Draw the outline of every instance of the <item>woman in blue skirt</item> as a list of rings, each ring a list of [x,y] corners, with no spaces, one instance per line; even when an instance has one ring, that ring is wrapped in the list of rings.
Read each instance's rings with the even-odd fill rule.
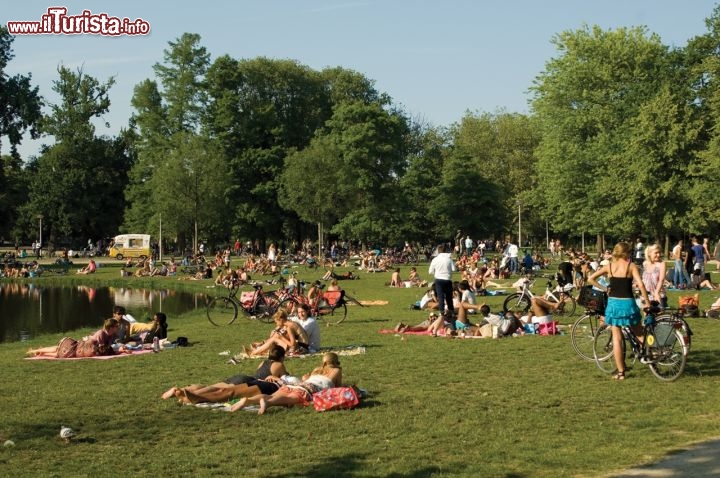
[[[614,357],[617,370],[612,376],[615,380],[625,380],[625,361],[622,346],[622,335],[621,326],[638,326],[641,320],[640,311],[635,301],[633,291],[633,281],[640,291],[645,305],[650,305],[647,291],[642,281],[640,270],[630,259],[631,247],[627,242],[620,242],[613,248],[611,261],[599,269],[588,278],[588,283],[608,293],[608,300],[605,312],[605,323],[611,326]],[[595,280],[602,276],[607,276],[609,284],[606,288]]]

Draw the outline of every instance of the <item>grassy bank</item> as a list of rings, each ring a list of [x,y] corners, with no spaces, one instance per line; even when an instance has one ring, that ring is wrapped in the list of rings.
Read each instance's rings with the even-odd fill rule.
[[[408,308],[421,294],[421,289],[391,289],[384,286],[390,274],[361,274],[361,279],[342,283],[351,294],[363,300],[387,300],[389,304],[364,307],[351,306],[345,324],[323,328],[323,346],[365,345],[366,354],[341,358],[345,379],[370,391],[371,395],[357,410],[320,414],[311,409],[274,409],[262,417],[245,411],[231,414],[194,408],[158,399],[169,386],[216,382],[236,373],[253,371],[258,362],[246,361],[237,366],[227,364],[221,350],[239,351],[241,345],[266,336],[271,326],[245,320],[224,328],[211,327],[202,311],[169,318],[171,338],[186,335],[194,346],[108,361],[23,361],[27,347],[55,344],[62,334],[0,345],[0,366],[3,370],[1,440],[12,439],[17,445],[0,449],[0,465],[7,476],[86,476],[103,474],[285,477],[294,476],[517,476],[602,476],[634,464],[652,461],[684,445],[720,435],[718,384],[720,380],[720,323],[706,319],[689,319],[696,333],[686,373],[675,383],[661,383],[645,367],[636,363],[625,382],[615,382],[573,354],[568,335],[551,337],[530,336],[495,340],[459,340],[377,333],[380,328],[391,328],[398,322],[419,323],[426,314]],[[101,284],[119,281],[142,287],[173,286],[206,291],[208,283],[162,278],[121,280],[115,268],[100,268],[95,276],[67,276],[52,280]],[[286,363],[290,371],[299,375],[312,369],[318,358],[292,358]],[[66,445],[57,436],[62,424],[78,430],[78,439]],[[702,306],[709,304],[717,294],[702,292]],[[488,298],[495,311],[503,301],[503,296]],[[303,274],[305,279],[319,278],[320,272]]]

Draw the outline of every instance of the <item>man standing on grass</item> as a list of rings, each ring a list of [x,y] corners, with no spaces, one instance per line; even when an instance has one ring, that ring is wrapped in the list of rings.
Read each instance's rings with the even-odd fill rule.
[[[458,271],[450,253],[445,252],[445,246],[442,244],[437,247],[437,255],[431,262],[429,268],[429,274],[434,277],[434,287],[439,305],[438,306],[440,313],[450,325],[450,330],[455,330],[453,298],[452,273]]]

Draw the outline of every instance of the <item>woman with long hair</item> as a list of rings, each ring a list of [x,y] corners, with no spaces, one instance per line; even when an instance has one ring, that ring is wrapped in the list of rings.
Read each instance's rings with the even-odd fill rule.
[[[613,248],[611,261],[600,268],[588,278],[588,283],[599,289],[604,290],[608,293],[608,300],[605,312],[605,323],[611,326],[614,358],[616,365],[616,369],[611,378],[618,380],[624,380],[626,367],[622,344],[623,338],[621,328],[625,326],[638,326],[641,320],[640,310],[634,298],[632,286],[634,282],[641,292],[645,306],[650,306],[648,293],[642,280],[639,268],[631,260],[631,246],[625,242],[620,242]],[[602,276],[608,276],[609,286],[602,285],[596,280]]]

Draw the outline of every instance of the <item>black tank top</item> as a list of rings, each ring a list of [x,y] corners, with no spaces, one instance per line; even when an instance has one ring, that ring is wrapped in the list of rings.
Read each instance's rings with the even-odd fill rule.
[[[612,274],[612,263],[609,268],[610,274],[609,282],[610,284],[608,294],[609,297],[620,298],[634,298],[632,287],[633,278],[627,276],[630,270],[630,265],[628,264],[625,277],[614,277]]]
[[[262,380],[271,375],[272,375],[271,371],[271,367],[274,362],[268,359],[265,359],[258,368],[255,373],[255,377]]]

